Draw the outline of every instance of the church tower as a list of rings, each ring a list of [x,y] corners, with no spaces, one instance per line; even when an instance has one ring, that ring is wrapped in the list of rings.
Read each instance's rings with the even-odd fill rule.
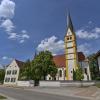
[[[72,21],[70,15],[71,14],[68,14],[67,19],[67,29],[64,41],[65,43],[65,49],[66,63],[66,80],[73,80],[73,70],[76,70],[78,66],[77,63],[78,63],[77,58],[77,50],[76,37],[73,26]]]

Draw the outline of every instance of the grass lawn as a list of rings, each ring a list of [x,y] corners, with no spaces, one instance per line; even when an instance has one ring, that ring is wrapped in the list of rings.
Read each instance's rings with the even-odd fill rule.
[[[96,83],[96,85],[99,89],[100,87],[100,83]]]
[[[7,98],[1,95],[0,96],[0,100],[7,99]]]

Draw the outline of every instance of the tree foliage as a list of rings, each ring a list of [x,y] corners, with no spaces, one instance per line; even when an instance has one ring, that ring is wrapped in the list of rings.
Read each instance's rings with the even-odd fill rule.
[[[73,80],[75,80],[82,81],[84,78],[84,76],[82,68],[80,66],[74,71],[73,69]]]
[[[94,80],[98,77],[99,73],[99,69],[97,63],[97,61],[95,57],[95,54],[90,55],[89,58],[88,56],[90,69],[92,80]]]
[[[49,73],[53,78],[54,79],[55,78],[57,71],[57,69],[55,63],[53,61],[53,57],[51,53],[52,52],[46,51],[42,51],[37,55],[35,55],[34,60],[30,61],[31,60],[27,60],[26,62],[20,70],[20,74],[19,79],[28,80],[32,80],[30,79],[35,80],[46,80],[46,77]]]
[[[0,82],[3,83],[5,75],[5,70],[4,69],[0,69]]]
[[[57,69],[53,61],[53,57],[51,53],[52,52],[46,51],[41,51],[35,58],[33,62],[33,67],[34,65],[33,70],[36,80],[38,78],[39,79],[46,80],[46,76],[49,74],[54,78],[57,72]]]
[[[32,79],[32,68],[31,61],[29,60],[27,60],[23,65],[21,69],[20,68],[20,72],[19,79],[22,80],[28,80]]]

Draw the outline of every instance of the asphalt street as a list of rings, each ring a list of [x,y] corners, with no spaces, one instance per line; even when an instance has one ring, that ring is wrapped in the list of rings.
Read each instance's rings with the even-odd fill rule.
[[[64,96],[54,95],[49,94],[45,93],[41,93],[32,91],[25,90],[20,88],[14,88],[4,87],[0,87],[0,93],[1,93],[8,96],[13,98],[17,100],[87,100],[85,99],[84,99],[73,97]]]

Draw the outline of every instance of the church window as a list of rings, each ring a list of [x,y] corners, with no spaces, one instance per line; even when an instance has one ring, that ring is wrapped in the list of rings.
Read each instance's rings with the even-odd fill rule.
[[[62,70],[59,70],[59,76],[62,77]]]
[[[69,37],[67,37],[67,40],[69,40]]]
[[[70,40],[72,40],[72,37],[70,37]]]
[[[72,70],[71,73],[73,72]]]
[[[51,80],[51,77],[49,77],[49,80]]]
[[[87,73],[87,68],[84,68],[84,71],[86,75]]]

